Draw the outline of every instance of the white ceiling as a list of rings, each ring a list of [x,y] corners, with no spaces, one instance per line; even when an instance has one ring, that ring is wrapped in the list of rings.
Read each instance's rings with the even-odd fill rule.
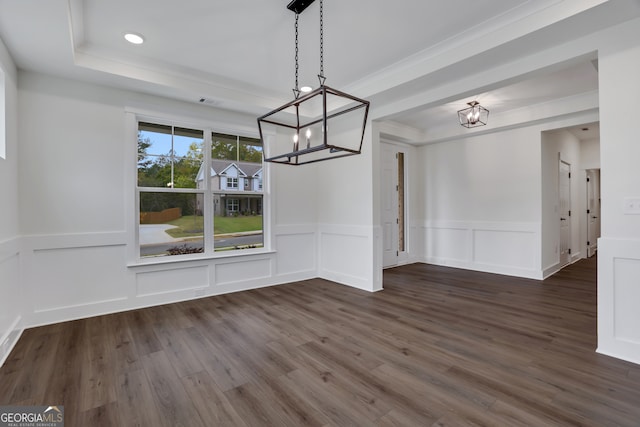
[[[561,69],[538,74],[533,77],[486,92],[480,92],[473,96],[413,112],[405,112],[394,117],[394,121],[405,124],[414,128],[436,130],[441,127],[459,126],[457,111],[467,107],[467,102],[475,100],[490,110],[490,116],[504,113],[533,105],[546,103],[555,100],[598,90],[598,81],[597,62],[587,59],[576,64],[570,62],[565,64]]]
[[[294,83],[294,14],[286,9],[288,0],[0,0],[0,35],[19,68],[194,102],[206,97],[207,104],[260,115],[290,100]],[[328,85],[371,100],[373,108],[412,93],[426,84],[437,85],[469,73],[469,69],[487,69],[518,54],[524,55],[536,46],[553,45],[591,31],[640,15],[640,0],[449,0],[445,1],[405,0],[394,2],[386,0],[325,0],[325,71]],[[492,114],[586,91],[597,90],[597,71],[587,57],[583,63],[568,63],[565,68],[478,93],[445,105],[427,106],[391,116],[393,120],[421,129],[439,126],[473,97],[488,107]],[[317,86],[319,63],[319,0],[300,15],[300,83]],[[144,35],[146,42],[138,47],[123,40],[125,32],[136,32]]]
[[[598,122],[593,123],[589,123],[567,128],[565,129],[568,131],[581,141],[594,140],[600,138],[600,126]]]

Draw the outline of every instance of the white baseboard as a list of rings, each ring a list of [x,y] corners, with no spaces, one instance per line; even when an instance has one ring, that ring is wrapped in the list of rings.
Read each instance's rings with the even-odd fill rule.
[[[25,329],[21,326],[22,322],[21,316],[14,320],[11,327],[0,339],[0,367],[4,365],[11,352],[17,343],[24,330]]]

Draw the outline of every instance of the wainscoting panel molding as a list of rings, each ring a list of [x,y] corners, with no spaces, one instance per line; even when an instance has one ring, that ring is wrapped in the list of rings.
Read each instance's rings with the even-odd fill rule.
[[[28,277],[28,282],[33,285],[36,291],[30,294],[30,299],[35,313],[58,310],[66,308],[127,298],[128,292],[126,285],[122,279],[126,272],[126,262],[125,245],[119,246],[102,246],[70,247],[34,250],[30,256],[30,265]]]
[[[271,262],[271,258],[254,258],[249,260],[220,262],[215,265],[215,275],[214,286],[221,286],[246,282],[267,281],[272,275]]]
[[[8,276],[22,274],[24,286],[24,303],[19,307],[22,315],[20,325],[30,327],[144,307],[193,299],[318,277],[317,259],[318,249],[318,231],[316,225],[275,226],[273,238],[275,252],[265,253],[239,253],[215,258],[131,265],[129,257],[131,240],[126,232],[104,232],[52,235],[34,235],[22,237],[21,243],[0,244],[0,274]],[[9,335],[10,324],[16,323],[17,314],[10,319],[2,319],[0,336]],[[3,278],[2,284],[14,281]],[[3,270],[15,271],[11,275]],[[22,250],[18,261],[18,249]]]
[[[276,272],[276,276],[301,277],[309,278],[313,277],[317,277],[317,265],[316,261],[317,255],[316,249],[317,245],[316,229],[315,226],[293,226],[289,227],[277,227],[275,234],[275,248],[277,252]],[[291,279],[294,280],[303,280],[301,279]]]
[[[319,225],[319,251],[320,257],[319,276],[326,279],[357,288],[371,291],[376,289],[373,271],[373,231],[371,227],[342,225]]]
[[[640,294],[640,240],[629,240],[605,238],[599,238],[598,244],[598,352],[640,364],[640,312],[639,308]]]
[[[189,290],[204,289],[209,287],[208,274],[209,267],[206,265],[196,265],[192,266],[179,268],[166,268],[162,270],[158,270],[145,272],[138,272],[136,275],[136,296],[140,297],[184,291]]]
[[[423,247],[425,252],[422,261],[433,264],[536,279],[542,279],[542,273],[540,267],[540,223],[528,223],[457,221],[427,221],[423,227],[425,235]],[[411,230],[420,230],[420,225],[414,225]]]

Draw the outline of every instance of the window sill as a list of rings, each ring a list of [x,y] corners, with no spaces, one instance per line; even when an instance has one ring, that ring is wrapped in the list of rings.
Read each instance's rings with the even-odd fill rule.
[[[203,254],[198,256],[190,255],[179,255],[155,257],[146,259],[139,259],[133,262],[127,264],[127,268],[132,268],[157,265],[168,265],[178,263],[206,261],[244,257],[259,255],[264,255],[275,254],[276,250],[260,249],[253,250],[249,249],[245,249],[243,250],[229,251],[230,253]]]

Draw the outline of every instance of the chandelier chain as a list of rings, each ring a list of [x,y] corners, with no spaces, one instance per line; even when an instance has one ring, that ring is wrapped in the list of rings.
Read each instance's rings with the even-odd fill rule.
[[[324,39],[323,20],[324,22],[323,15],[323,0],[320,0],[320,75],[324,77]]]
[[[296,13],[295,18],[295,86],[294,90],[298,91],[299,87],[299,62],[298,31],[298,25],[299,15],[300,14]]]

